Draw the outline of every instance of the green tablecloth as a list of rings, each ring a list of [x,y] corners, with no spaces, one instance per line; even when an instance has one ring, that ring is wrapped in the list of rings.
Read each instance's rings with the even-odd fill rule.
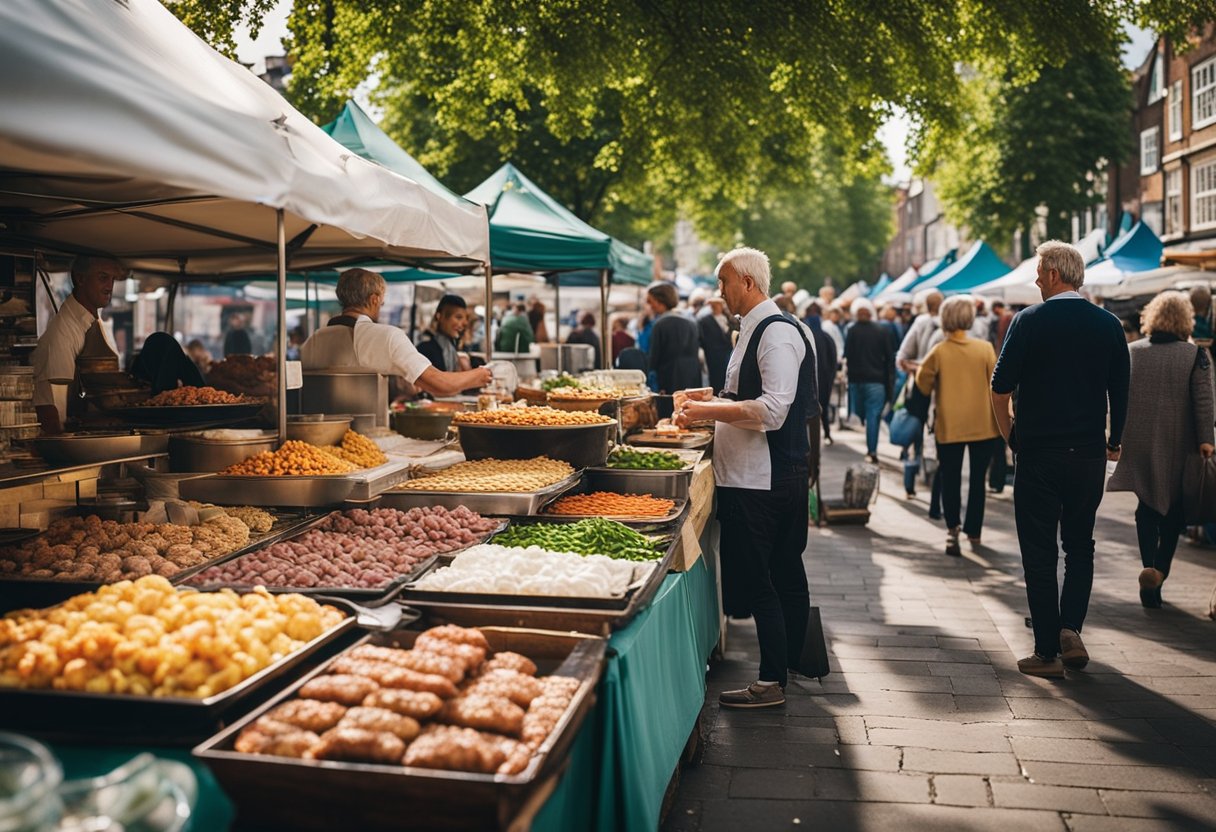
[[[610,639],[609,659],[596,701],[572,747],[569,764],[556,789],[536,817],[534,830],[657,829],[663,795],[704,701],[706,660],[719,639],[718,610],[715,578],[704,557],[689,572],[668,574],[651,605]],[[188,751],[157,749],[54,745],[68,779],[102,775],[144,750],[191,764],[199,780],[199,798],[194,817],[194,832],[213,832],[229,827],[234,810],[205,766],[190,759]]]

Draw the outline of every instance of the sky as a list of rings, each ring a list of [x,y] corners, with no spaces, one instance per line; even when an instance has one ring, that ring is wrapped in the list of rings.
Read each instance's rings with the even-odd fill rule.
[[[291,7],[292,0],[278,0],[273,10],[265,17],[260,33],[256,39],[250,37],[247,30],[239,30],[236,37],[238,56],[242,62],[254,64],[255,73],[264,71],[264,56],[282,54],[281,40],[287,33],[286,21]],[[889,120],[879,131],[879,138],[886,149],[892,165],[892,181],[907,181],[911,176],[906,149],[906,144],[909,131],[909,118],[901,113]],[[1128,27],[1122,62],[1129,69],[1139,66],[1155,42],[1155,35],[1150,31]]]

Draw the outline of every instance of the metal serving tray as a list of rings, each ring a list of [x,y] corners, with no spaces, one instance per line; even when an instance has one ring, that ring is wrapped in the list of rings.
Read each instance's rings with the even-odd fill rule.
[[[713,432],[708,430],[704,431],[693,431],[692,435],[674,436],[662,434],[652,430],[643,430],[627,437],[625,444],[663,450],[692,449],[704,449],[713,441]]]
[[[122,433],[85,433],[38,437],[32,440],[34,450],[49,462],[75,465],[107,462],[114,459],[138,456],[142,454],[157,455],[166,453],[169,439],[168,434],[142,434],[126,432]]]
[[[537,514],[542,506],[579,483],[580,474],[576,472],[555,484],[536,491],[507,493],[404,490],[392,490],[381,495],[380,506],[406,510],[416,507],[442,506],[450,509],[463,506],[482,515],[499,516],[525,516]]]
[[[494,651],[518,651],[535,661],[543,675],[555,674],[579,679],[580,684],[570,704],[549,737],[539,747],[524,772],[514,775],[493,775],[389,765],[320,761],[237,753],[233,746],[242,729],[282,702],[294,697],[300,687],[324,668],[299,680],[289,689],[194,749],[194,756],[206,763],[236,807],[243,828],[263,830],[315,830],[329,832],[334,829],[398,830],[404,827],[449,830],[526,828],[564,765],[568,751],[595,699],[595,690],[602,672],[606,646],[603,640],[574,633],[486,626],[482,628]],[[360,642],[399,647],[412,646],[417,631],[402,631],[373,635]]]
[[[99,581],[72,581],[27,577],[10,574],[6,575],[0,574],[0,612],[7,612],[15,609],[48,607],[62,602],[78,594],[95,591],[106,584]],[[168,580],[175,585],[185,583],[192,576],[205,569],[239,557],[288,537],[294,536],[318,523],[324,516],[304,517],[292,514],[277,519],[269,532],[259,536],[253,535],[245,546],[192,567],[181,570]]]
[[[394,460],[390,458],[390,462],[368,469],[357,471],[347,476],[354,481],[354,486],[346,499],[360,501],[369,500],[405,481],[410,478],[410,462],[403,460]]]
[[[117,694],[101,694],[73,691],[0,688],[0,727],[49,739],[73,742],[97,742],[167,746],[189,746],[224,726],[234,708],[256,697],[261,700],[290,678],[292,671],[310,658],[355,629],[356,619],[352,613],[337,625],[295,651],[231,688],[205,699]]]
[[[599,490],[626,493],[648,493],[654,496],[680,500],[688,500],[692,476],[692,471],[658,472],[647,472],[624,469],[595,469],[585,471],[583,481],[586,488],[593,491]]]
[[[561,495],[557,495],[548,501],[538,514],[542,519],[554,521],[576,521],[593,517],[601,517],[633,526],[640,524],[659,525],[672,522],[679,518],[687,504],[687,498],[674,498],[663,496],[662,499],[673,499],[675,504],[668,514],[660,516],[616,515],[595,515],[551,514],[548,509],[561,497],[576,494],[591,493],[595,491],[610,491],[620,494],[633,494],[657,496],[645,487],[639,490],[627,490],[590,487],[590,479],[584,478],[578,485]]]
[[[695,467],[703,458],[705,452],[701,450],[670,448],[654,448],[653,451],[673,454],[679,457],[686,463],[684,469],[662,470],[620,468],[610,467],[606,465],[589,467],[587,471],[622,471],[650,476],[691,474]]]
[[[225,476],[216,475],[181,481],[178,489],[182,499],[196,500],[220,505],[237,506],[324,508],[338,506],[349,498],[356,486],[356,481],[348,475],[257,477]]]

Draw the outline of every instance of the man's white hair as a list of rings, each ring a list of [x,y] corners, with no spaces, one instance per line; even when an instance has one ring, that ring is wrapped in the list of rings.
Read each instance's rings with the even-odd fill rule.
[[[1036,250],[1044,269],[1056,269],[1062,281],[1074,289],[1079,289],[1084,283],[1085,262],[1077,248],[1067,243],[1057,240],[1050,240],[1039,245]]]
[[[854,318],[857,318],[860,313],[864,312],[868,312],[870,320],[876,320],[877,316],[874,304],[868,298],[856,298],[851,305],[851,312]]]
[[[762,251],[748,247],[740,247],[725,253],[721,258],[714,272],[715,278],[719,276],[723,265],[729,263],[738,275],[751,277],[759,291],[767,296],[769,292],[771,280],[771,270],[768,256]]]

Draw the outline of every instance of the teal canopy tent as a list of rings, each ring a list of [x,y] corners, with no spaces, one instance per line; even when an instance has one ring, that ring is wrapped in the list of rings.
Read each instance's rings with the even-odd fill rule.
[[[911,293],[925,288],[925,284],[932,280],[955,263],[958,256],[958,249],[951,249],[939,260],[930,266],[922,267],[917,278],[910,283],[900,288],[900,291]],[[889,292],[893,287],[888,287]]]
[[[935,288],[946,294],[966,292],[1009,273],[1010,268],[986,242],[980,241],[973,245],[966,255],[938,273],[935,277],[925,281],[918,287],[922,289]]]
[[[872,298],[877,296],[889,286],[893,282],[891,277],[884,271],[869,292],[867,296]]]
[[[1086,269],[1085,284],[1093,286],[1114,285],[1123,281],[1127,275],[1156,269],[1160,266],[1163,249],[1163,243],[1152,230],[1141,221],[1137,223],[1124,233],[1107,248],[1102,258]]]

